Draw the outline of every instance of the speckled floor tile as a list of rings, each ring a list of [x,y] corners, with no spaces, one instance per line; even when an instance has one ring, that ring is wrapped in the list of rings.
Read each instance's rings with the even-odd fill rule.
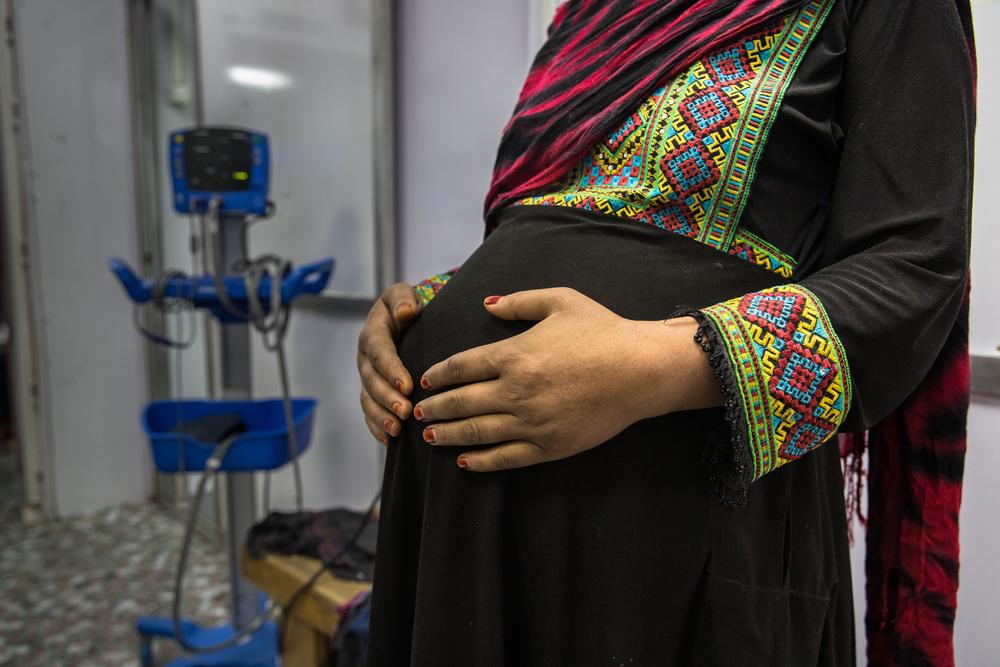
[[[121,506],[84,516],[31,526],[20,523],[15,492],[6,485],[0,489],[0,667],[117,667],[138,665],[135,623],[140,615],[169,615],[172,598],[172,583],[183,527],[172,515],[153,505]],[[194,540],[185,587],[185,615],[213,625],[227,620],[228,591],[226,558],[221,546],[198,537]],[[166,658],[178,654],[174,650],[158,650],[156,656]]]

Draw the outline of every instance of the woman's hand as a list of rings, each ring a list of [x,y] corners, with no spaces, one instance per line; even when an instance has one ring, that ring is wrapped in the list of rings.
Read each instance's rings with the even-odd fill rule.
[[[681,409],[692,409],[721,404],[719,389],[705,355],[693,338],[698,323],[689,317],[660,321],[640,321],[624,319],[586,296],[570,288],[550,288],[489,297],[483,303],[492,315],[509,320],[541,320],[529,330],[505,340],[461,352],[430,367],[420,381],[425,389],[464,385],[424,399],[413,408],[417,420],[437,422],[424,429],[424,440],[436,446],[504,443],[494,448],[463,453],[456,462],[466,470],[485,471],[514,468],[565,458],[599,445],[637,421]]]
[[[368,315],[359,337],[357,363],[362,382],[361,405],[365,415],[367,425],[373,436],[383,445],[388,443],[387,435],[397,436],[401,429],[401,420],[408,418],[411,413],[411,404],[407,397],[413,391],[413,380],[398,356],[397,343],[401,335],[421,310],[421,303],[411,285],[404,283],[396,283],[386,289],[375,302]]]

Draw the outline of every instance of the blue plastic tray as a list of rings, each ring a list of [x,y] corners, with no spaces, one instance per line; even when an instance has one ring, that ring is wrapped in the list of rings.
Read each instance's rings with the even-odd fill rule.
[[[195,307],[207,309],[223,322],[239,321],[223,308],[218,297],[213,277],[209,275],[184,277],[175,277],[166,282],[164,297],[190,299]],[[302,294],[320,294],[329,282],[336,262],[332,257],[294,268],[281,282],[281,297],[283,303],[289,303]],[[130,299],[137,304],[143,304],[152,300],[154,284],[153,279],[144,279],[137,275],[130,265],[120,258],[112,258],[108,264],[109,269],[119,280]],[[247,311],[247,292],[243,277],[238,275],[225,275],[223,281],[227,295],[237,308]],[[265,275],[259,286],[259,295],[262,306],[266,312],[270,309],[271,279]]]
[[[154,401],[148,404],[142,412],[142,426],[150,440],[155,466],[161,472],[168,473],[201,471],[217,444],[199,441],[190,436],[170,432],[178,422],[192,420],[211,414],[240,414],[248,429],[233,442],[222,463],[220,471],[242,471],[273,470],[290,461],[283,402],[280,398],[251,401],[217,400]],[[291,400],[298,454],[304,452],[309,446],[317,400],[313,398],[296,398]]]
[[[167,663],[164,667],[278,667],[277,634],[277,624],[270,621],[265,623],[245,641],[228,648],[201,654],[176,658]],[[152,642],[154,638],[176,639],[171,618],[141,617],[136,626],[140,637],[140,667],[154,667]],[[229,625],[207,628],[183,618],[180,628],[187,642],[195,646],[210,646],[229,640],[238,632]]]

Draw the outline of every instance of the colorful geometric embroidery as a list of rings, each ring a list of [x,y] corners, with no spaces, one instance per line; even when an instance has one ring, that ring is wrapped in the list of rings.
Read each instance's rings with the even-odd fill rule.
[[[432,300],[458,269],[457,268],[444,273],[436,274],[425,279],[414,285],[414,288],[421,301],[421,305],[425,306]]]
[[[521,199],[511,205],[549,205],[579,207],[651,225],[689,237],[789,277],[796,262],[754,236],[737,229],[762,150],[790,80],[832,5],[832,0],[817,0],[761,31],[701,59],[673,81],[655,91],[623,125],[590,151],[554,191]]]
[[[797,264],[796,260],[747,230],[738,227],[735,233],[732,243],[728,249],[728,253],[771,271],[784,278],[791,278]]]
[[[790,284],[771,288],[702,309],[715,325],[723,340],[740,395],[749,440],[754,480],[815,448],[836,433],[851,402],[851,384],[846,355],[821,303],[813,293],[798,285]]]

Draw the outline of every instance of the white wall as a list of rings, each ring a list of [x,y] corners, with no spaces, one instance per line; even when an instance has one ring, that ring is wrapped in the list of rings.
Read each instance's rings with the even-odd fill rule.
[[[960,518],[961,540],[961,561],[959,599],[955,633],[957,665],[1000,665],[1000,648],[997,644],[997,633],[1000,628],[1000,612],[996,603],[1000,594],[1000,582],[996,575],[997,564],[1000,560],[1000,533],[996,511],[1000,506],[1000,450],[997,440],[1000,430],[1000,401],[977,399],[972,406],[969,419],[969,448],[967,457],[963,503]]]
[[[146,391],[141,341],[132,328],[128,303],[104,265],[110,254],[119,254],[134,262],[137,245],[134,202],[125,7],[123,0],[22,0],[15,3],[16,36],[30,164],[27,169],[32,240],[32,288],[38,304],[42,400],[46,411],[51,483],[57,513],[65,515],[126,501],[141,501],[148,495],[150,478],[147,448],[139,428],[139,417]]]
[[[399,28],[397,62],[398,71],[397,106],[399,154],[398,208],[401,278],[411,282],[459,265],[481,241],[483,233],[482,208],[503,126],[510,116],[529,65],[529,10],[535,3],[530,0],[491,2],[484,0],[409,0],[397,3]]]

